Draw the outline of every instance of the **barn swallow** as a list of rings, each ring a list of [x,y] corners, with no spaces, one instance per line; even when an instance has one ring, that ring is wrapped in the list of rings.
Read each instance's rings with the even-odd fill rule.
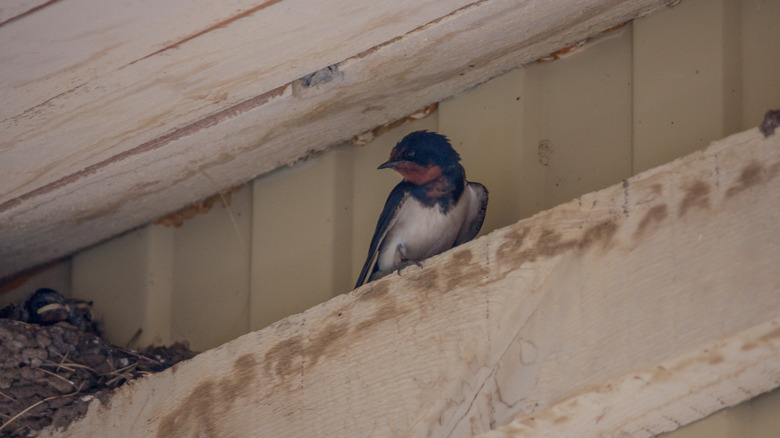
[[[41,325],[48,325],[67,320],[69,311],[65,298],[55,290],[46,288],[39,289],[25,302],[24,307],[27,313],[27,318],[29,322]]]
[[[416,131],[403,138],[392,150],[388,161],[380,165],[378,169],[392,168],[403,176],[403,181],[397,184],[388,197],[375,229],[369,248],[368,254],[355,287],[363,284],[372,265],[373,269],[367,281],[372,281],[411,264],[416,264],[425,259],[473,239],[481,228],[485,215],[488,199],[488,191],[482,184],[467,181],[464,169],[460,163],[460,157],[445,136],[434,132]]]
[[[92,317],[92,302],[75,298],[66,298],[55,290],[47,288],[40,288],[25,303],[23,307],[22,320],[41,325],[47,325],[67,323],[68,326],[87,332],[100,335],[100,326]]]

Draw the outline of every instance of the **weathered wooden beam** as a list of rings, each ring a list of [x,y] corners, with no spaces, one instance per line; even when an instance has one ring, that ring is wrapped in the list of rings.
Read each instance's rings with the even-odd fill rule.
[[[637,370],[571,396],[536,412],[520,414],[510,423],[479,436],[483,438],[493,438],[601,436],[651,437],[663,432],[671,431],[721,409],[740,403],[780,384],[780,318],[775,318],[655,365]]]
[[[37,10],[56,0],[5,0],[0,8],[0,26],[5,25]]]
[[[666,5],[666,0],[510,1],[448,1],[440,0],[367,3],[353,0],[324,3],[314,0],[251,2],[236,0],[236,16],[216,15],[213,23],[208,12],[196,13],[195,28],[180,24],[181,1],[144,13],[101,16],[98,25],[83,17],[85,27],[59,24],[54,9],[79,4],[88,11],[94,0],[55,3],[0,28],[0,32],[20,41],[60,29],[79,52],[75,66],[62,61],[63,43],[41,48],[44,60],[23,61],[34,51],[9,46],[3,49],[3,94],[8,97],[0,123],[0,243],[0,276],[61,256],[152,220],[227,187],[231,187],[457,93],[504,72]],[[157,27],[158,15],[177,25],[159,32],[173,41],[149,39],[144,29]],[[30,77],[30,64],[40,62],[49,75]]]
[[[204,353],[188,362],[120,389],[107,407],[94,402],[85,418],[57,436],[111,435],[116,436],[472,436],[515,421],[494,433],[510,436],[549,436],[576,427],[576,436],[648,436],[666,431],[773,388],[780,383],[780,177],[780,135],[765,138],[755,128],[712,144],[705,150],[648,171],[615,186],[583,196],[426,261],[423,268],[412,267]]]

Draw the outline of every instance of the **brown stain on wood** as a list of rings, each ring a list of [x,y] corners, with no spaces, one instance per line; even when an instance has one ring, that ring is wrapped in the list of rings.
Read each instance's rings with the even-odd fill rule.
[[[606,246],[618,228],[613,221],[606,221],[591,227],[584,231],[580,239],[572,239],[564,240],[562,235],[558,231],[547,229],[543,230],[538,239],[529,257],[529,261],[535,261],[537,257],[546,258],[550,258],[571,250],[576,248],[585,249],[600,241]]]
[[[160,438],[178,436],[182,436],[184,431],[191,430],[191,436],[218,436],[215,416],[213,410],[213,402],[216,398],[216,385],[214,381],[208,380],[197,385],[190,394],[175,410],[161,419],[156,436]]]
[[[559,59],[563,56],[567,55],[584,46],[587,42],[592,39],[588,38],[569,46],[555,51],[546,56],[540,58],[536,60],[536,63],[540,63],[551,62]]]
[[[453,253],[452,259],[447,265],[445,276],[446,280],[446,285],[445,292],[453,290],[457,288],[471,288],[479,286],[487,281],[489,272],[481,263],[473,261],[473,253],[471,249],[462,249]]]
[[[752,341],[747,341],[749,342],[745,342],[741,347],[741,350],[744,351],[749,351],[754,349],[758,347],[758,345],[756,342]]]
[[[578,239],[572,239],[564,240],[561,233],[552,229],[543,229],[531,251],[528,255],[528,261],[536,261],[537,257],[546,258],[551,258],[563,252],[576,248],[579,244]]]
[[[269,349],[264,356],[264,370],[267,375],[273,377],[280,377],[283,383],[286,376],[301,372],[302,365],[303,345],[301,336],[294,336],[279,342]]]
[[[440,276],[438,269],[423,269],[416,275],[415,280],[415,284],[418,288],[426,291],[435,290],[439,288],[439,284]]]
[[[371,300],[371,301],[381,299],[385,297],[390,291],[389,286],[387,282],[375,282],[377,281],[369,283],[372,287],[359,295],[356,300],[360,301]]]
[[[604,250],[611,248],[614,237],[620,227],[617,219],[607,219],[599,222],[583,231],[580,237],[567,239],[558,231],[546,227],[541,230],[535,242],[531,244],[526,249],[522,249],[531,232],[527,227],[507,233],[506,237],[509,241],[503,243],[496,252],[497,259],[504,269],[500,269],[504,276],[528,262],[534,262],[538,260],[551,258],[567,252],[576,251],[584,252],[596,246],[600,246]]]
[[[634,239],[640,239],[647,233],[658,226],[668,217],[668,206],[665,204],[661,204],[653,207],[646,211],[644,215],[640,221],[634,234]]]
[[[316,365],[320,358],[324,356],[328,350],[333,348],[343,337],[347,335],[349,331],[349,325],[345,322],[332,322],[326,327],[312,338],[311,343],[304,348],[305,367],[311,367]],[[346,345],[344,342],[342,345]]]
[[[371,330],[379,326],[384,322],[394,320],[419,308],[415,306],[400,307],[394,294],[390,294],[389,282],[384,279],[379,281],[375,288],[379,294],[370,293],[373,305],[375,306],[374,311],[370,316],[356,323],[354,327],[352,341],[366,334]],[[427,276],[432,274],[436,276],[436,270],[428,269],[424,269],[420,272]],[[419,288],[419,276],[413,278],[415,286]]]
[[[268,350],[264,358],[264,368],[266,375],[277,382],[276,386],[285,383],[290,377],[301,375],[319,363],[321,358],[336,354],[341,350],[347,348],[358,339],[383,323],[394,320],[417,309],[417,305],[404,308],[398,306],[396,298],[391,292],[387,279],[370,283],[371,288],[361,292],[356,297],[355,303],[364,303],[375,308],[371,315],[357,322],[349,323],[351,310],[354,304],[337,309],[330,314],[331,318],[340,318],[320,331],[306,337],[297,335],[281,341]],[[473,275],[477,274],[477,282],[482,282],[488,270],[472,262],[473,252],[467,248],[453,254],[452,269],[446,274],[448,288],[441,289],[439,281],[442,276],[439,269],[423,269],[407,277],[407,281],[412,282],[415,287],[424,291],[424,295],[430,297],[430,294],[443,295],[446,291],[458,286],[468,285]],[[597,239],[603,239],[603,227],[595,227],[590,235]],[[455,280],[448,276],[451,274],[457,276]],[[589,237],[585,242],[591,242]]]
[[[221,380],[220,391],[223,400],[231,400],[238,397],[242,397],[248,395],[251,391],[251,387],[250,383],[255,377],[257,370],[257,363],[253,354],[244,354],[235,360],[232,373]]]
[[[759,341],[764,342],[770,342],[780,338],[780,327],[779,327],[764,335],[759,338]]]
[[[506,233],[504,237],[505,242],[501,244],[496,253],[499,260],[503,259],[507,256],[519,250],[524,244],[526,239],[530,233],[530,227],[523,227],[519,229],[516,228]]]
[[[717,347],[712,349],[706,349],[696,356],[688,357],[677,362],[669,369],[666,376],[661,373],[655,372],[651,380],[652,381],[665,381],[668,377],[686,369],[687,368],[699,364],[705,364],[711,366],[717,365],[725,361],[725,359],[721,351]]]
[[[701,362],[694,357],[688,357],[673,364],[673,366],[668,369],[670,375],[674,374],[698,362]]]
[[[224,208],[228,208],[231,202],[233,194],[237,192],[240,187],[236,186],[224,191],[223,191],[197,202],[191,204],[175,212],[154,221],[154,224],[169,227],[181,227],[185,221],[194,217],[200,214],[204,214],[209,212],[218,201]]]
[[[711,365],[716,365],[725,361],[725,359],[722,354],[714,351],[708,354],[706,358],[707,363]]]
[[[741,173],[738,182],[727,190],[726,197],[729,198],[763,182],[764,181],[763,174],[764,166],[757,161],[753,161],[746,166]]]
[[[362,321],[355,326],[355,331],[359,333],[368,330],[381,323],[395,318],[399,316],[399,310],[394,300],[386,303],[375,311],[372,316]]]
[[[393,129],[403,125],[409,123],[419,120],[428,116],[438,109],[438,102],[418,110],[407,116],[384,124],[365,132],[352,137],[351,142],[360,146],[365,146],[377,137]],[[385,109],[385,105],[369,105],[361,112],[379,111]]]
[[[220,379],[212,378],[199,383],[184,400],[177,404],[173,410],[161,418],[157,431],[156,437],[189,436],[220,436],[219,426],[223,413],[229,411],[238,398],[250,395],[254,390],[252,382],[255,378],[257,370],[257,364],[255,358],[252,354],[244,354],[234,361],[233,368],[230,374]]]
[[[601,243],[603,248],[607,249],[610,242],[617,231],[618,225],[612,220],[608,220],[597,224],[587,229],[580,240],[577,245],[581,249],[586,249],[598,243]]]
[[[60,258],[47,263],[34,266],[6,277],[0,278],[0,295],[20,287],[33,277],[53,267],[66,260],[68,258]]]
[[[356,301],[376,306],[374,313],[370,316],[356,323],[350,322],[349,314],[351,306],[345,306],[331,313],[331,318],[340,318],[331,322],[324,328],[305,337],[297,335],[281,341],[268,350],[264,357],[264,370],[266,375],[276,383],[270,390],[271,394],[280,385],[286,384],[290,377],[303,374],[320,363],[320,359],[335,355],[340,351],[350,347],[355,341],[369,330],[385,321],[392,320],[413,309],[401,309],[397,307],[395,297],[389,293],[389,287],[386,281],[380,281],[376,286],[358,296]]]
[[[662,383],[668,381],[671,376],[671,373],[665,367],[658,365],[650,378],[650,383]]]
[[[678,217],[683,217],[693,208],[700,208],[706,210],[710,208],[710,202],[709,195],[711,189],[709,185],[701,181],[697,181],[684,189],[685,195],[679,206]]]
[[[583,47],[588,43],[599,37],[594,35],[593,37],[589,37],[576,43],[561,49],[555,51],[546,56],[540,58],[536,60],[536,63],[542,63],[554,61],[577,50],[578,49]],[[600,34],[606,34],[619,29],[627,25],[631,21],[626,21],[613,26],[600,32]]]
[[[742,351],[749,351],[759,347],[761,343],[767,343],[771,342],[780,337],[780,327],[779,327],[760,337],[756,340],[751,340],[744,343],[741,348]]]

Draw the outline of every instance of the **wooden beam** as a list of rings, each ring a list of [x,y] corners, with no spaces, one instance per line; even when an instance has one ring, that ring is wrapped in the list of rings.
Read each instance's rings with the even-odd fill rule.
[[[120,389],[107,407],[93,402],[86,418],[57,436],[111,435],[138,436],[473,436],[512,422],[494,433],[503,436],[556,436],[557,431],[576,430],[576,436],[648,436],[667,431],[780,385],[780,169],[780,135],[767,138],[753,129],[714,143],[705,150],[648,171],[615,186],[583,196],[426,261],[423,268],[412,267],[204,353],[172,369]]]
[[[666,0],[602,0],[546,2],[410,0],[371,4],[354,0],[325,3],[314,0],[252,2],[236,0],[236,14],[210,13],[213,2],[197,2],[192,26],[179,19],[185,1],[126,14],[119,9],[95,20],[88,19],[96,0],[55,3],[0,28],[0,33],[22,42],[32,38],[43,59],[25,57],[38,52],[11,45],[2,49],[3,93],[10,97],[0,120],[0,224],[0,259],[0,277],[71,252],[150,221],[187,204],[299,159],[448,97],[502,73],[666,5]],[[79,20],[86,28],[57,22],[80,14],[69,5],[79,5],[86,13]],[[39,65],[46,75],[29,78],[30,65]],[[161,28],[158,40],[145,35],[148,28]],[[50,48],[37,35],[56,35]],[[71,50],[80,50],[72,61],[61,59]],[[177,23],[169,31],[157,21]]]
[[[40,9],[57,0],[6,0],[0,8],[0,26],[2,26],[19,19]]]
[[[650,437],[676,429],[726,407],[735,405],[780,385],[780,318],[775,318],[723,339],[718,340],[655,365],[634,371],[572,396],[531,414],[522,413],[508,424],[479,436],[485,438],[602,436]]]

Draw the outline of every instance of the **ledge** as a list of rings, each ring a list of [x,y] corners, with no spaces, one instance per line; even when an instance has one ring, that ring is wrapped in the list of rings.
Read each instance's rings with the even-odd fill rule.
[[[107,406],[92,402],[86,418],[51,436],[309,436],[432,436],[465,437],[491,431],[489,436],[555,436],[561,431],[576,430],[578,436],[648,436],[667,431],[774,388],[780,383],[780,270],[780,135],[764,138],[756,128],[713,143],[706,149],[536,215],[426,261],[423,268],[412,267],[218,347],[166,371],[122,387]]]

